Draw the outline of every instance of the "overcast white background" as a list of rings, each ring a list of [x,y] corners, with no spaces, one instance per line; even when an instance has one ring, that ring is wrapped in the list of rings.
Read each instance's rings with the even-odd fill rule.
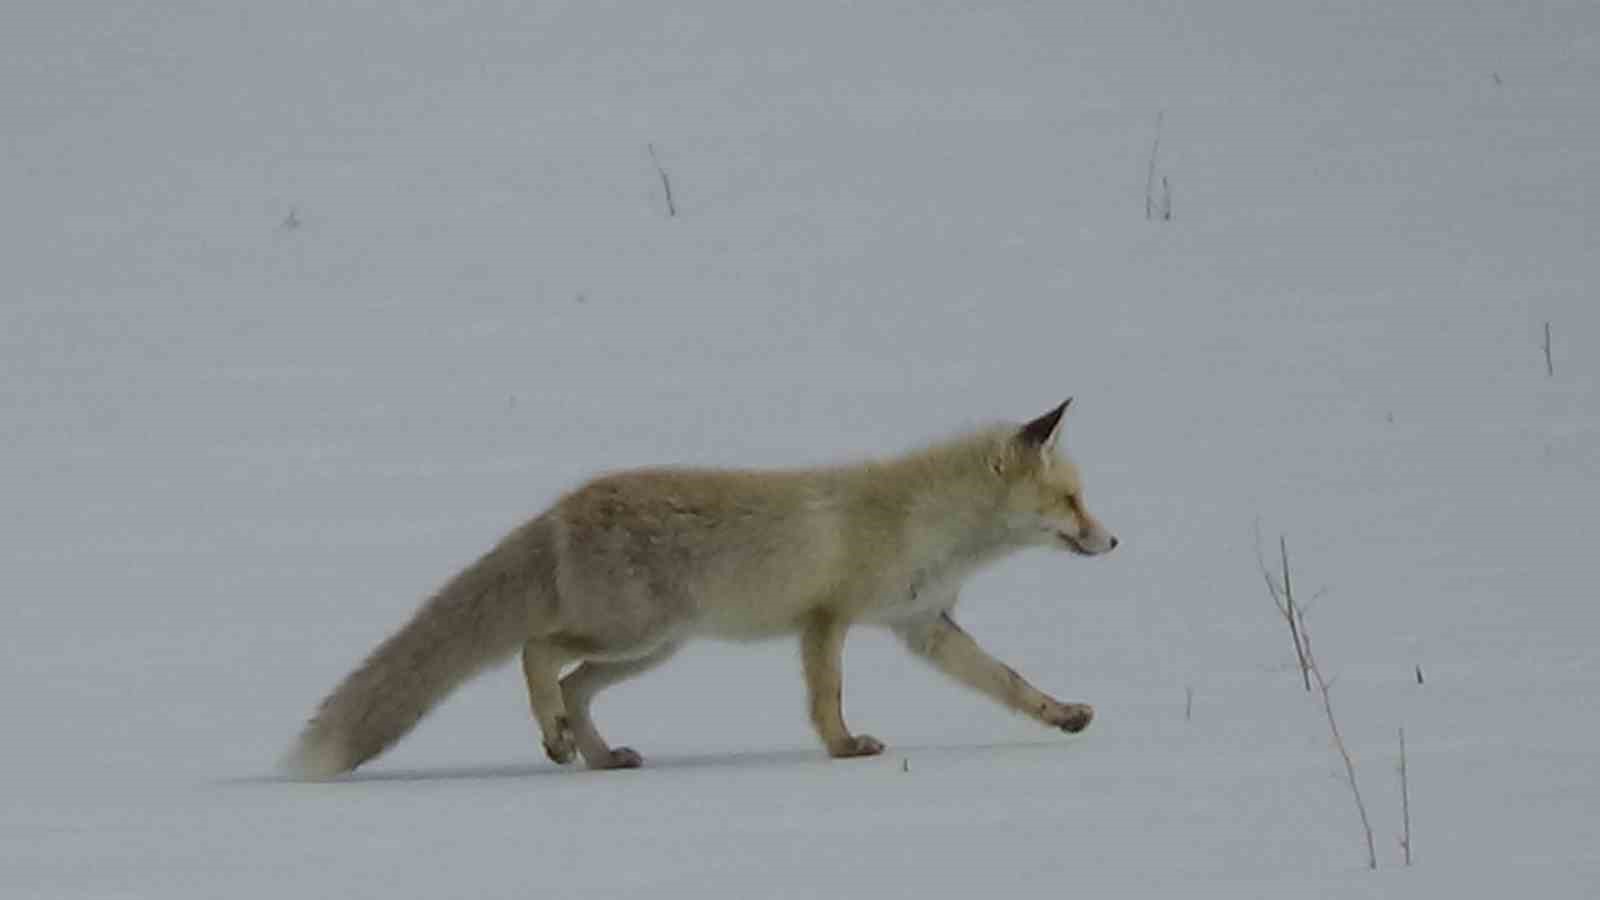
[[[1599,877],[1593,519],[1600,504],[1596,190],[1600,183],[1600,8],[1589,2],[926,3],[168,2],[13,5],[0,28],[0,506],[0,894],[19,897],[1052,896],[1585,897]],[[394,750],[342,784],[288,784],[272,768],[317,700],[440,582],[565,488],[601,469],[646,463],[801,464],[885,454],[972,424],[1035,415],[1073,394],[1066,443],[1085,471],[1089,503],[1123,541],[1110,558],[1024,553],[972,582],[960,613],[980,641],[1052,694],[1098,707],[1084,735],[1053,734],[945,683],[879,633],[853,633],[845,658],[848,720],[891,745],[879,759],[829,763],[810,736],[792,644],[702,645],[596,705],[604,733],[645,753],[650,768],[615,774],[561,770],[544,760],[514,666],[471,683]],[[1381,869],[1369,873],[1343,771],[1256,569],[1252,523],[1286,534],[1310,621],[1377,832]],[[1408,730],[1416,866],[1400,868],[1396,730]],[[1145,183],[1160,116],[1155,178],[1171,185],[1172,221],[1145,219]],[[678,215],[669,218],[649,146],[671,178]]]

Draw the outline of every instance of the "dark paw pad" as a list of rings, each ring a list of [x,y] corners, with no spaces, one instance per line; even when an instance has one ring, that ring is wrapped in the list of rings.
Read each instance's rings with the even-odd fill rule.
[[[605,769],[631,769],[640,768],[643,764],[643,757],[638,751],[627,747],[621,747],[611,750],[608,759],[598,768]]]
[[[1051,725],[1069,733],[1075,733],[1083,731],[1092,721],[1094,713],[1093,709],[1089,704],[1073,703],[1060,704],[1049,713],[1047,720]]]

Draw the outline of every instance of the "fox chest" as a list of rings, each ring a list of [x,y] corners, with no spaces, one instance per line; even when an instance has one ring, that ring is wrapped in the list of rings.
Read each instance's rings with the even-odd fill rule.
[[[909,577],[897,579],[892,583],[882,586],[873,605],[865,618],[869,621],[884,624],[892,624],[924,618],[947,611],[955,605],[966,573],[959,571],[933,571],[913,574]]]

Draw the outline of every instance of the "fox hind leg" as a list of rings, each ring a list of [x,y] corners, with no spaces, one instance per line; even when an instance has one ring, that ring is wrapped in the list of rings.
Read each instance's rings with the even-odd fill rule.
[[[567,719],[578,751],[590,769],[638,768],[642,763],[642,757],[637,751],[626,747],[611,748],[598,732],[590,713],[591,702],[598,693],[610,686],[655,668],[673,655],[678,648],[678,644],[669,644],[638,658],[625,660],[590,660],[583,663],[561,680],[560,686],[565,704]]]
[[[550,759],[560,765],[573,761],[576,745],[560,681],[561,668],[572,657],[548,642],[535,639],[524,644],[522,662],[532,711],[541,731],[545,752]]]

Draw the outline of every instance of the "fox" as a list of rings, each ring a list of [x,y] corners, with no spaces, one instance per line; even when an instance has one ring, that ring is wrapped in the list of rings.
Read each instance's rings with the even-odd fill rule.
[[[842,707],[842,653],[847,631],[856,624],[888,628],[912,652],[958,683],[1050,728],[1081,733],[1095,716],[1090,704],[1057,700],[984,651],[953,617],[961,587],[975,572],[1021,549],[1044,546],[1083,556],[1100,556],[1118,547],[1118,539],[1086,509],[1080,471],[1059,446],[1070,398],[1036,419],[986,426],[890,458],[809,468],[765,469],[658,467],[617,471],[593,477],[514,529],[425,601],[409,621],[376,647],[319,705],[283,761],[291,776],[320,781],[346,774],[390,748],[451,692],[473,677],[519,653],[530,705],[548,759],[563,766],[580,757],[590,770],[637,768],[644,762],[640,752],[605,741],[590,713],[600,691],[658,667],[694,637],[744,641],[798,635],[810,722],[829,757],[848,758],[882,754],[884,742],[846,727]]]

